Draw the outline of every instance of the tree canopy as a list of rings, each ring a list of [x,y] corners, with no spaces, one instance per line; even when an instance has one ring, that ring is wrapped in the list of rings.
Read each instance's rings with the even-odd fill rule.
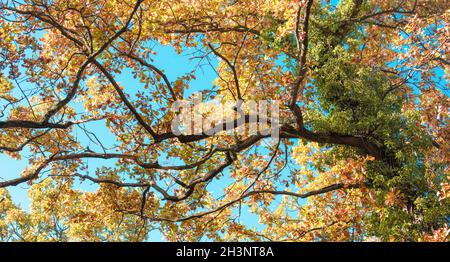
[[[2,0],[0,7],[0,153],[15,159],[26,159],[29,166],[14,178],[0,178],[0,240],[8,241],[143,241],[155,230],[171,241],[268,241],[448,241],[450,208],[449,161],[449,72],[450,8],[447,0],[251,0],[119,0]],[[280,101],[279,140],[263,134],[177,134],[170,128],[176,113],[168,109],[176,102],[187,98],[192,89],[202,93],[205,99],[214,99],[224,103],[231,101]],[[170,48],[196,65],[193,70],[174,78],[155,62],[159,58],[158,47]],[[28,185],[29,211],[12,202],[9,188]],[[196,86],[196,80],[206,66],[216,74],[209,86]],[[189,67],[167,60],[166,64],[181,69]],[[94,159],[99,163],[93,172],[88,163]],[[104,140],[114,140],[108,146]]]

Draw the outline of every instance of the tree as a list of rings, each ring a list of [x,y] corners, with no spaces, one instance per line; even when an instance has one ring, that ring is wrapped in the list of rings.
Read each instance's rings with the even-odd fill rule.
[[[392,241],[448,241],[449,195],[449,131],[448,127],[449,11],[447,1],[431,0],[351,0],[329,1],[310,0],[198,1],[95,0],[55,1],[6,0],[1,2],[0,152],[16,159],[28,157],[29,166],[17,178],[1,181],[0,236],[3,240],[82,240],[111,241],[144,240],[152,230],[158,230],[168,240],[196,240],[361,241],[374,238]],[[158,56],[155,46],[168,46],[200,65],[210,64],[218,76],[212,85],[201,90],[204,98],[225,102],[273,100],[281,101],[278,141],[263,134],[178,134],[170,128],[176,114],[168,109],[185,97],[202,67],[173,79],[153,62]],[[31,208],[25,212],[12,202],[7,189],[28,182]],[[106,127],[115,142],[112,148],[104,145],[105,136],[96,134],[93,125]],[[100,159],[103,164],[91,174],[88,159]],[[257,218],[259,227],[240,219],[244,212]],[[133,77],[139,84],[118,81]],[[93,190],[85,190],[85,184],[98,186]]]

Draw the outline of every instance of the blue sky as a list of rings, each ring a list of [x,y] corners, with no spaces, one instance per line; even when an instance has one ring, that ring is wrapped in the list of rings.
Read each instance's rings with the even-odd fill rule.
[[[154,57],[154,65],[163,70],[170,80],[173,81],[182,76],[192,71],[198,65],[198,61],[189,59],[191,50],[188,50],[181,54],[177,54],[172,47],[158,45],[152,48],[158,53]],[[5,180],[17,178],[27,165],[28,162],[27,157],[31,154],[25,150],[22,153],[22,160],[16,160],[4,154],[0,154],[0,179]],[[213,85],[213,82],[217,75],[210,65],[205,64],[195,72],[196,79],[190,82],[191,88],[185,92],[185,98],[189,97],[192,93],[209,88]],[[103,121],[87,123],[85,127],[98,137],[106,147],[113,145],[116,141],[115,138],[106,127]],[[27,195],[28,185],[24,183],[13,187],[9,187],[8,189],[14,202],[20,206],[25,210],[29,210],[30,202]],[[133,86],[141,86],[143,85],[133,78],[126,68],[123,74],[116,75],[117,81],[126,88],[127,93],[133,94]],[[91,175],[95,173],[96,168],[103,166],[114,166],[116,160],[89,159],[84,160],[88,165],[88,171]],[[231,181],[229,177],[229,172],[225,171],[224,178],[211,183],[207,188],[219,196],[223,193],[223,188]],[[80,128],[76,128],[75,131],[80,142],[95,151],[101,152],[101,148],[89,139],[86,135]],[[258,218],[249,213],[245,206],[241,211],[240,221],[246,224],[253,224],[257,228],[261,229],[258,223]],[[88,181],[84,181],[77,189],[85,191],[90,191],[95,190],[98,186]],[[152,232],[149,237],[149,241],[159,241],[163,240],[158,232]],[[174,164],[181,164],[169,159],[165,161],[161,159],[161,163]],[[77,112],[84,110],[82,105],[74,105]],[[26,83],[21,84],[22,89],[33,88]],[[218,61],[213,59],[212,64],[217,65]],[[19,95],[18,90],[13,90]]]
[[[154,49],[157,53],[154,57],[153,64],[164,71],[170,80],[173,81],[179,77],[192,71],[198,62],[189,59],[191,49],[181,54],[177,54],[173,48],[169,46],[163,46],[157,45]],[[27,165],[27,160],[26,156],[30,154],[25,150],[23,153],[24,156],[22,160],[14,160],[4,154],[0,154],[0,179],[5,180],[19,177],[21,172]],[[200,70],[196,70],[196,79],[190,83],[191,88],[185,93],[185,98],[194,92],[211,87],[216,76],[215,72],[209,65],[205,65]],[[115,143],[114,136],[108,131],[103,122],[93,122],[86,125],[90,131],[96,134],[107,145],[111,145]],[[30,204],[27,195],[28,186],[25,183],[15,187],[10,187],[9,190],[15,203],[19,204],[23,208],[27,210]],[[220,196],[222,189],[232,180],[228,177],[230,172],[224,172],[224,178],[220,180],[215,180],[207,188]],[[117,80],[125,87],[127,92],[132,93],[133,86],[137,86],[142,85],[126,73],[117,76]],[[244,207],[240,218],[242,222],[248,225],[253,225],[258,231],[262,228],[258,222],[258,218],[253,215]],[[89,166],[89,170],[90,174],[94,174],[97,167],[114,165],[115,160],[85,159]],[[89,140],[83,132],[79,132],[79,139],[92,150],[101,152],[99,147]],[[95,190],[97,186],[89,182],[83,182],[79,188],[81,190]],[[158,241],[162,240],[161,235],[154,231],[149,238],[150,241]],[[272,206],[275,207],[280,200],[278,197]],[[439,72],[436,77],[441,77],[444,72]],[[212,60],[213,65],[217,65],[217,60]],[[338,0],[332,0],[331,3],[336,4]],[[22,87],[26,88],[25,83]],[[168,162],[168,164],[177,164]]]

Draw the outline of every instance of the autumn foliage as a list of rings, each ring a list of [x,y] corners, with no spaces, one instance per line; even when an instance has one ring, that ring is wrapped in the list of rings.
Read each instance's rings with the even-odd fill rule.
[[[151,232],[158,232],[168,241],[448,241],[450,208],[449,161],[449,95],[450,7],[447,0],[250,0],[159,0],[73,0],[2,0],[0,7],[0,152],[10,159],[25,159],[28,165],[22,173],[5,179],[0,167],[0,240],[7,241],[139,241],[148,239]],[[170,129],[175,113],[168,110],[176,101],[188,97],[193,90],[201,92],[206,99],[217,99],[222,102],[242,100],[277,100],[283,102],[280,109],[280,140],[261,134],[177,135]],[[161,48],[170,49],[197,65],[190,71],[174,77],[166,72],[169,67],[181,69],[189,66],[168,61],[157,63]],[[12,201],[8,189],[26,185],[31,205],[25,209]],[[195,84],[205,66],[215,73],[215,80],[207,86]]]

